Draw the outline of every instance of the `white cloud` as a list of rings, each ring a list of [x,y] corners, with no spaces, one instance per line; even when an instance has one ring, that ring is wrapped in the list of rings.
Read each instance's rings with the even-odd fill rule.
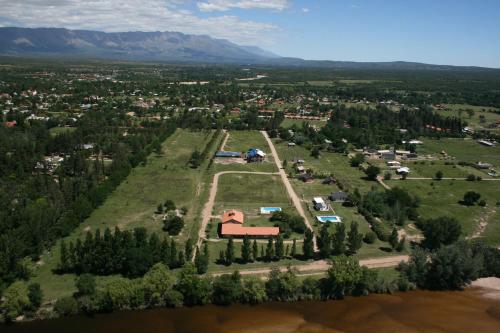
[[[302,12],[307,13],[310,11],[309,8],[302,8]]]
[[[228,39],[236,43],[249,44],[270,44],[272,33],[278,31],[278,27],[273,24],[241,19],[237,16],[227,15],[208,17],[200,17],[181,7],[186,0],[43,0],[0,0],[0,26],[45,27],[62,27],[70,29],[80,29],[99,30],[108,32],[127,31],[176,31],[195,34],[206,34],[214,37]]]
[[[289,0],[210,0],[197,3],[198,8],[202,11],[208,12],[219,11],[226,11],[232,9],[265,9],[276,10],[281,11],[285,9],[289,6]]]

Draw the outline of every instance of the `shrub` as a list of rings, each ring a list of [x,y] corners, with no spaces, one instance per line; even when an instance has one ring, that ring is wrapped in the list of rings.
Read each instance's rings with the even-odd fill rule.
[[[368,231],[365,235],[363,239],[364,242],[368,244],[373,244],[375,241],[377,237],[377,235],[372,231]]]
[[[66,316],[73,315],[78,313],[78,304],[74,297],[64,297],[57,300],[54,306],[54,310],[61,315]]]
[[[478,203],[479,206],[484,207],[486,206],[486,201],[484,200],[480,200]]]

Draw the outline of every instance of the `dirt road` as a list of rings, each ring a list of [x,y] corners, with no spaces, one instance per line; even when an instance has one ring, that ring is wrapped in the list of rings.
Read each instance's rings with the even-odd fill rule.
[[[306,226],[309,230],[314,231],[305,213],[301,204],[301,200],[300,199],[295,192],[288,178],[284,169],[283,169],[281,160],[280,160],[274,145],[267,132],[265,131],[260,131],[266,139],[271,151],[283,182],[290,197],[294,205],[300,216],[304,218]],[[316,237],[315,235],[313,239],[314,247],[315,251],[318,251]]]
[[[409,256],[405,255],[400,255],[398,256],[392,256],[360,260],[359,263],[361,266],[365,266],[369,268],[382,268],[393,267],[397,266],[401,261],[406,262],[409,260]],[[329,261],[325,260],[320,260],[309,263],[301,265],[292,265],[291,268],[296,269],[300,273],[305,273],[309,272],[322,273],[326,272],[330,267]],[[239,269],[239,273],[243,275],[264,275],[268,274],[272,269],[267,267],[266,268],[250,269]],[[285,266],[279,266],[280,271],[285,271],[289,268]],[[219,272],[211,274],[217,276],[224,274],[227,274],[227,272]]]

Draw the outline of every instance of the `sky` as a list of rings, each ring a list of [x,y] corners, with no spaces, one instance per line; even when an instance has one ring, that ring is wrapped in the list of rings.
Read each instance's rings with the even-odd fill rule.
[[[279,55],[317,60],[366,61],[412,61],[437,64],[462,65],[471,65],[500,68],[500,0],[0,0],[0,26],[37,27],[62,27],[70,29],[84,29],[110,32],[125,31],[178,31],[186,33],[203,34],[218,38],[223,38],[242,45],[256,45]]]

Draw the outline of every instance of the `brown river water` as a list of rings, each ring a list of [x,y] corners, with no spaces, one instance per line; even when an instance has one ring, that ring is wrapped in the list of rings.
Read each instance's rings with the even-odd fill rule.
[[[0,327],[1,332],[19,332],[118,333],[137,332],[141,333],[158,332],[164,333],[174,332],[221,333],[250,332],[254,333],[307,332],[435,332],[500,333],[500,301],[498,293],[493,295],[484,289],[469,289],[462,292],[441,292],[415,291],[390,295],[372,295],[364,297],[350,297],[341,301],[281,303],[268,303],[257,306],[234,305],[227,307],[207,306],[201,307],[120,312],[89,317],[75,317],[26,323]]]

